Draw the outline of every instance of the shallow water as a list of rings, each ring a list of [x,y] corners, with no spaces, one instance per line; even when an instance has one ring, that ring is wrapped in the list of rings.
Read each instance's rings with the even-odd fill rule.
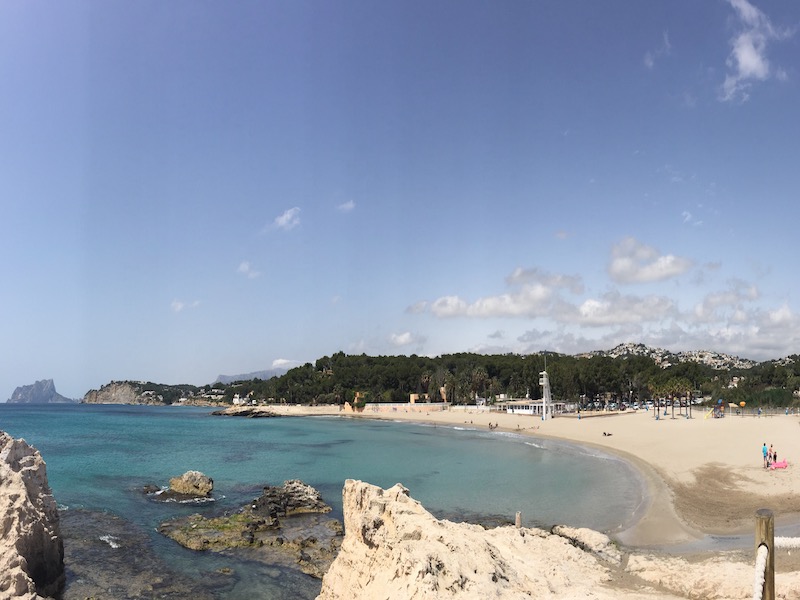
[[[268,419],[215,418],[204,408],[84,405],[34,406],[0,404],[0,428],[37,446],[47,463],[49,481],[58,502],[65,510],[65,523],[80,519],[85,524],[66,531],[80,531],[99,512],[114,518],[114,539],[126,539],[156,567],[173,571],[176,581],[209,581],[206,592],[215,600],[247,598],[315,598],[320,582],[292,569],[282,569],[245,560],[242,555],[226,556],[188,551],[155,533],[155,527],[166,519],[191,513],[234,509],[258,496],[263,485],[278,485],[288,479],[301,479],[319,490],[341,519],[341,489],[345,478],[360,479],[386,488],[399,481],[437,517],[494,524],[512,521],[519,510],[525,526],[549,526],[560,523],[611,532],[628,523],[642,502],[644,487],[636,472],[622,460],[574,445],[482,430],[332,417],[287,417]],[[215,480],[215,502],[200,506],[155,503],[140,492],[145,484],[165,485],[170,478],[191,469],[201,470]],[[92,538],[97,544],[74,544],[73,559],[101,568],[118,549],[100,538],[100,527]],[[150,597],[179,598],[179,584],[175,590],[156,586]],[[83,580],[111,586],[110,579],[85,573]],[[68,581],[77,598],[81,593],[75,572]],[[185,598],[196,597],[187,587]],[[116,590],[113,597],[129,597]]]

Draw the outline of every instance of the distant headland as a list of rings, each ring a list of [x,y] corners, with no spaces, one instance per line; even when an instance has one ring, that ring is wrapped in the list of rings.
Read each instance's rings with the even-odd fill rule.
[[[73,403],[77,401],[65,397],[57,393],[53,379],[39,380],[33,384],[17,387],[7,402],[12,403],[39,404],[66,403]]]

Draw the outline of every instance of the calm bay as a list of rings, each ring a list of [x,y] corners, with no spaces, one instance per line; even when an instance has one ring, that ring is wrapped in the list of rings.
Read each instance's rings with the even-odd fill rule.
[[[611,532],[630,522],[643,502],[644,486],[637,474],[624,460],[567,443],[463,427],[435,427],[431,425],[332,417],[286,417],[266,419],[214,418],[209,408],[96,405],[0,405],[0,429],[37,447],[46,461],[50,485],[62,512],[67,557],[80,561],[82,570],[69,570],[65,600],[86,596],[87,580],[108,590],[115,585],[114,598],[134,597],[115,579],[112,567],[120,536],[130,535],[153,560],[141,569],[161,568],[174,581],[194,581],[214,600],[254,598],[315,598],[321,583],[297,570],[252,561],[246,553],[223,555],[188,551],[154,531],[163,520],[199,511],[208,514],[236,509],[259,495],[263,485],[278,485],[289,479],[300,479],[319,490],[337,518],[342,518],[341,488],[346,478],[360,479],[385,488],[399,482],[436,517],[494,525],[513,521],[516,511],[522,511],[524,525],[547,527],[559,523]],[[166,485],[169,479],[193,468],[214,478],[214,502],[199,505],[153,503],[141,491],[146,484]],[[150,597],[195,598],[197,592],[187,589],[182,597],[179,582],[174,590]],[[76,530],[97,543],[79,545],[69,540]]]

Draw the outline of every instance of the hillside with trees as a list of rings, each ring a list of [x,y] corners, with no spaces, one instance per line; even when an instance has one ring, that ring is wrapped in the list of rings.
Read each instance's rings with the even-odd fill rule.
[[[800,388],[800,356],[794,355],[782,360],[759,363],[747,368],[721,368],[689,360],[672,363],[654,360],[651,356],[636,355],[612,356],[595,354],[578,357],[554,353],[488,355],[469,353],[450,354],[438,357],[349,355],[340,352],[289,370],[283,376],[213,385],[222,390],[225,402],[232,402],[234,395],[263,403],[317,404],[341,404],[354,401],[357,391],[362,402],[408,402],[410,394],[417,394],[431,402],[443,401],[441,389],[449,402],[460,404],[473,403],[476,396],[492,401],[503,394],[507,397],[541,397],[538,374],[546,368],[555,398],[562,401],[584,404],[595,399],[606,399],[621,402],[669,397],[702,397],[738,403],[744,401],[750,406],[787,406],[800,403],[793,393]]]

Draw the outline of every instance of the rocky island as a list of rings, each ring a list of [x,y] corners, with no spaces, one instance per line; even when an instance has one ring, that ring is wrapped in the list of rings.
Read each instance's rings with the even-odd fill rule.
[[[57,393],[53,379],[38,380],[34,384],[17,387],[7,402],[13,403],[35,404],[71,403],[76,402]]]

